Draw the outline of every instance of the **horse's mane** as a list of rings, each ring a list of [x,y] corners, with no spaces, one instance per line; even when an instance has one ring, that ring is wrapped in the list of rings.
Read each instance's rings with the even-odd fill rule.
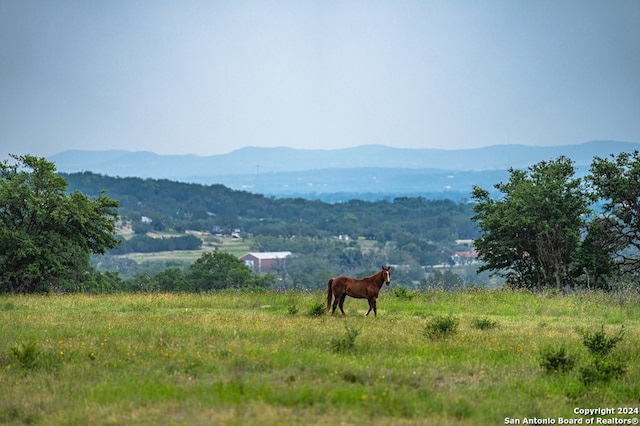
[[[383,270],[380,270],[367,277],[363,278],[363,280],[372,280],[376,278],[378,277],[376,276],[381,276],[383,272]]]
[[[363,277],[361,278],[349,277],[354,279],[359,279],[364,280],[376,277],[376,276],[381,275],[384,271],[384,269],[381,269],[368,276]],[[347,277],[349,276],[346,275],[342,275]]]

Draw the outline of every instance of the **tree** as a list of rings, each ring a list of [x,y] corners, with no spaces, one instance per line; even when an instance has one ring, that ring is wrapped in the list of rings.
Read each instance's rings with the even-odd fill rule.
[[[616,253],[623,249],[625,245],[624,241],[614,230],[613,222],[608,217],[596,217],[588,223],[586,234],[580,246],[576,255],[576,266],[575,275],[584,277],[586,287],[590,289],[610,289],[610,285],[606,283],[605,279],[610,277],[617,272]]]
[[[492,199],[488,191],[475,186],[472,195],[477,203],[474,208],[476,214],[472,219],[480,226],[481,236],[474,242],[479,258],[486,263],[478,269],[479,273],[486,270],[506,277],[508,285],[536,290],[549,287],[561,288],[570,281],[572,263],[580,242],[580,232],[584,225],[583,215],[588,213],[589,198],[580,178],[574,178],[573,163],[567,158],[562,156],[553,161],[539,163],[530,167],[527,171],[510,169],[510,182],[496,184],[495,188],[505,195],[499,200]]]
[[[104,254],[106,250],[117,246],[118,242],[115,236],[115,222],[118,216],[116,210],[119,204],[102,193],[93,200],[77,191],[67,195],[67,181],[56,174],[55,165],[42,158],[29,155],[19,156],[11,155],[16,162],[10,165],[7,159],[0,164],[0,292],[25,293],[55,290],[76,290],[84,288],[83,284],[91,275],[89,259],[91,253]]]
[[[621,153],[617,157],[603,158],[595,157],[592,163],[590,171],[589,182],[601,200],[605,200],[602,213],[602,220],[606,227],[606,231],[615,242],[610,248],[619,262],[623,272],[634,274],[640,273],[640,155],[638,151],[630,152]]]
[[[421,279],[421,287],[428,289],[442,289],[448,291],[458,290],[464,288],[464,278],[449,269],[445,269],[443,272],[439,270],[435,270],[433,274]]]
[[[189,270],[186,275],[189,290],[200,292],[204,291],[230,288],[257,287],[269,287],[273,282],[272,276],[256,277],[243,261],[231,254],[216,251],[202,254],[194,263],[190,265]]]
[[[187,281],[185,275],[180,268],[172,267],[159,272],[155,275],[155,279],[158,285],[159,291],[183,291],[188,288]]]

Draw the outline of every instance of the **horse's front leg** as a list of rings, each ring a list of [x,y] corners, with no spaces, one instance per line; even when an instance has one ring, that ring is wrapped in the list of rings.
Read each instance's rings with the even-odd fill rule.
[[[374,297],[368,299],[369,305],[369,309],[365,315],[366,316],[368,316],[372,309],[374,312],[374,316],[378,317],[377,316],[376,302],[376,298]]]

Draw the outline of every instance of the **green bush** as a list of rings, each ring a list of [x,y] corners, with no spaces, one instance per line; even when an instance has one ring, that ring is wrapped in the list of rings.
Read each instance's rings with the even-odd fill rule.
[[[322,303],[318,303],[314,305],[307,311],[307,315],[313,317],[323,316],[325,313],[325,305]]]
[[[565,346],[561,345],[560,347],[554,347],[548,346],[542,349],[540,356],[541,357],[540,366],[549,373],[566,373],[572,370],[576,364],[576,356],[568,352]]]
[[[10,348],[15,358],[23,368],[28,369],[32,369],[38,366],[40,356],[42,352],[39,345],[36,341],[31,341],[28,343],[22,343],[19,345],[15,345]]]
[[[16,305],[12,302],[1,302],[0,305],[0,311],[8,311],[16,309]]]
[[[430,339],[442,339],[448,337],[457,333],[459,322],[459,320],[452,315],[451,314],[444,316],[437,316],[428,321],[425,327],[424,332],[425,336]]]
[[[616,345],[619,342],[623,339],[624,331],[624,326],[622,326],[619,332],[615,335],[610,337],[605,334],[604,325],[602,325],[600,330],[593,332],[583,329],[579,331],[583,338],[583,344],[590,351],[592,355],[599,356],[606,356]]]
[[[490,318],[475,318],[472,323],[472,326],[477,329],[482,330],[487,330],[492,329],[497,327],[498,325],[497,321],[489,319]]]
[[[405,300],[410,300],[414,298],[415,294],[407,289],[407,288],[401,286],[393,288],[393,293],[397,298]]]
[[[351,327],[345,322],[344,326],[346,331],[342,337],[333,337],[330,342],[331,347],[334,352],[339,353],[343,353],[352,352],[355,347],[355,343],[356,339],[361,332],[361,330],[356,328]]]
[[[359,384],[363,385],[365,384],[365,380],[359,374],[347,371],[345,371],[342,375],[343,380],[348,383],[355,384]]]
[[[583,383],[587,385],[597,382],[605,382],[622,377],[626,371],[626,361],[621,357],[609,357],[595,356],[590,363],[580,369],[580,376]]]
[[[591,355],[591,362],[580,369],[580,376],[583,383],[587,385],[597,382],[605,382],[622,377],[626,371],[626,361],[622,355],[615,356],[611,353],[615,346],[624,338],[624,326],[614,335],[608,337],[602,324],[600,329],[592,332],[586,329],[578,330],[582,336],[584,345],[589,351]]]

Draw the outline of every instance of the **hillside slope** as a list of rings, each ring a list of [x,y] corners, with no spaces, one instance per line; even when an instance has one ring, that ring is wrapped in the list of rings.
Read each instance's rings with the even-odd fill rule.
[[[86,171],[113,176],[167,179],[185,182],[209,184],[219,183],[231,188],[277,196],[316,196],[320,194],[351,193],[364,194],[368,193],[400,195],[410,194],[437,197],[466,198],[473,184],[489,188],[506,176],[508,168],[524,168],[541,161],[550,160],[563,155],[572,159],[580,172],[585,172],[595,156],[601,157],[640,149],[640,143],[608,141],[594,141],[582,144],[549,147],[514,145],[498,145],[474,149],[449,150],[433,149],[401,149],[378,145],[368,145],[352,148],[332,150],[310,150],[286,148],[267,148],[247,147],[222,155],[207,156],[185,155],[160,155],[150,152],[106,151],[66,151],[50,157],[60,172],[71,173]]]

